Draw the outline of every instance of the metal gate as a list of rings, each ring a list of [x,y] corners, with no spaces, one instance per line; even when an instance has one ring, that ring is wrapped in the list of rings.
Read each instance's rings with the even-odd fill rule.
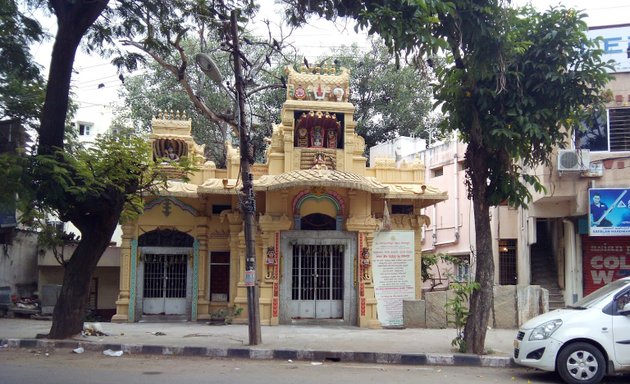
[[[159,254],[149,253],[144,255],[143,299],[143,314],[153,315],[157,314],[172,315],[178,315],[185,314],[186,309],[187,287],[187,254]]]
[[[292,246],[291,304],[290,309],[292,318],[336,319],[343,318],[344,277],[343,264],[344,245],[318,245],[296,244]]]

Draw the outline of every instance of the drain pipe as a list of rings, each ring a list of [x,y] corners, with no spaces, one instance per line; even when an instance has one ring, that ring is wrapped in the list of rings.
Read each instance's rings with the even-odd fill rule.
[[[577,257],[576,252],[576,244],[575,227],[573,222],[567,219],[563,219],[562,221],[564,225],[564,242],[565,264],[565,290],[564,294],[565,302],[572,304],[576,302],[578,297],[577,290],[576,261]]]

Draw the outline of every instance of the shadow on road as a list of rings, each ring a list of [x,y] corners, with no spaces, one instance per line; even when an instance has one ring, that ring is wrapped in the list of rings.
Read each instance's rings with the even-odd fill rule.
[[[563,383],[563,380],[554,372],[549,372],[526,368],[524,369],[520,369],[514,372],[514,377],[516,382],[527,382],[544,384],[545,383]],[[600,384],[626,384],[630,382],[630,374],[619,375],[607,376],[602,380]]]

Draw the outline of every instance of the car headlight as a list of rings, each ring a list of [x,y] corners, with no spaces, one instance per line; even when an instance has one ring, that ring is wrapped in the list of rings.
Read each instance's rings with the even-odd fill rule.
[[[530,335],[529,339],[530,341],[535,340],[544,340],[550,337],[563,323],[561,319],[556,319],[544,323],[534,328],[534,329]]]

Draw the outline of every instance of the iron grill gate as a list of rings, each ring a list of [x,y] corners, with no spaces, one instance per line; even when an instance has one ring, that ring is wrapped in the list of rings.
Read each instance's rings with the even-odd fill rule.
[[[292,276],[291,296],[293,301],[299,303],[297,311],[292,317],[309,318],[338,318],[343,316],[343,253],[344,247],[340,245],[311,245],[300,244],[293,245]]]
[[[151,254],[145,255],[144,294],[144,298],[186,298],[187,259],[187,255]]]

